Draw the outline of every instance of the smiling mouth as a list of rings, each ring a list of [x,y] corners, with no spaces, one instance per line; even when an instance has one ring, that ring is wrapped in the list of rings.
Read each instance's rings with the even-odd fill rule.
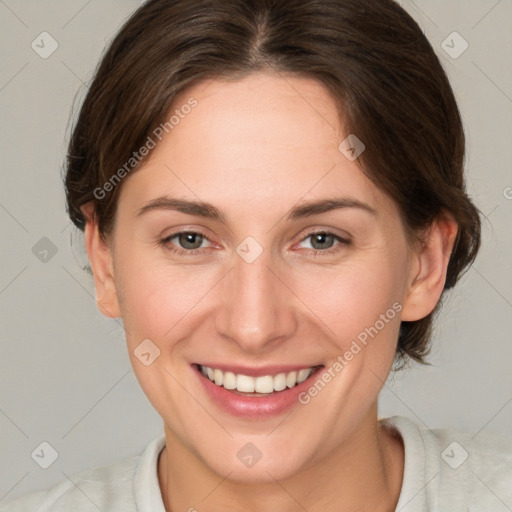
[[[236,394],[255,397],[262,396],[268,396],[295,387],[308,379],[324,366],[322,365],[309,367],[294,371],[288,372],[284,372],[272,375],[266,375],[255,377],[244,375],[196,364],[195,366],[202,375],[216,385],[232,392]]]

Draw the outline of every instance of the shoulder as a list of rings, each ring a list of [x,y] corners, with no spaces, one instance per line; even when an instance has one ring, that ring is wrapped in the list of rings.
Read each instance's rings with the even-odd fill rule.
[[[466,498],[469,511],[479,510],[508,511],[512,509],[512,439],[484,431],[475,431],[469,432],[451,429],[439,429],[426,430],[424,435],[432,441],[428,444],[433,447],[428,456],[428,462],[434,469],[439,467],[439,491],[443,494],[452,494],[455,488]]]
[[[482,510],[505,511],[512,509],[512,438],[482,431],[465,431],[449,428],[436,428],[430,429],[401,416],[396,416],[383,420],[399,432],[404,442],[405,454],[404,478],[401,498],[404,512],[421,509],[407,508],[406,500],[421,502],[431,510],[451,510],[478,511]]]
[[[147,464],[141,469],[141,462],[144,458],[148,463],[152,462],[162,444],[162,438],[157,438],[148,445],[143,454],[132,457],[110,465],[94,467],[70,476],[66,476],[65,480],[46,490],[33,492],[25,495],[0,507],[1,512],[97,512],[101,510],[112,512],[136,512],[137,508],[135,495],[137,491],[134,484],[137,473],[146,472],[151,465]]]
[[[33,492],[9,503],[1,508],[2,512],[54,512],[75,511],[85,512],[103,510],[123,510],[130,511],[134,509],[128,507],[133,495],[132,485],[134,473],[138,457],[134,457],[108,466],[101,466],[86,470],[69,477],[58,484],[46,490]]]

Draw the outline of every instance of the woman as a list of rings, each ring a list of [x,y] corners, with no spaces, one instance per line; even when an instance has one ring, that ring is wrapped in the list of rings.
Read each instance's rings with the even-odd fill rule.
[[[452,287],[475,258],[481,241],[478,211],[467,196],[463,177],[464,133],[452,90],[436,55],[417,24],[392,0],[197,0],[152,0],[142,6],[126,23],[106,52],[83,104],[69,146],[66,182],[69,217],[83,231],[101,313],[123,320],[130,357],[140,385],[164,422],[164,436],[153,441],[140,457],[84,472],[48,491],[33,493],[7,506],[4,510],[202,511],[340,511],[500,510],[512,506],[512,447],[503,439],[476,438],[450,429],[425,430],[403,417],[378,419],[378,395],[390,371],[410,359],[426,363],[432,319],[444,291]]]

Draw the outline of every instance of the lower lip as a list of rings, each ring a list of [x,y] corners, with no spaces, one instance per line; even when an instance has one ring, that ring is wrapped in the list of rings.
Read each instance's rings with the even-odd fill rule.
[[[225,411],[232,415],[247,418],[263,418],[272,417],[285,412],[294,406],[300,405],[298,398],[299,394],[307,389],[311,384],[311,379],[317,376],[323,367],[317,368],[308,379],[292,388],[270,394],[266,396],[257,396],[241,395],[216,385],[201,373],[197,366],[193,365],[194,371],[197,375],[206,392],[213,401]]]

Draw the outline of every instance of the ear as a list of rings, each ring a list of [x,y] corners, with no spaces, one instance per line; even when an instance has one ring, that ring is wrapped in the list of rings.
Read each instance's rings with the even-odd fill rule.
[[[433,222],[427,231],[423,243],[413,254],[410,267],[409,285],[403,304],[401,319],[405,321],[414,321],[422,319],[432,312],[436,306],[443,291],[445,284],[448,264],[458,231],[458,226],[451,216],[445,214]]]
[[[117,318],[121,316],[114,274],[112,253],[110,245],[101,238],[99,231],[93,203],[82,205],[81,210],[86,220],[85,231],[85,243],[86,249],[93,273],[97,306],[101,313],[110,318]]]

